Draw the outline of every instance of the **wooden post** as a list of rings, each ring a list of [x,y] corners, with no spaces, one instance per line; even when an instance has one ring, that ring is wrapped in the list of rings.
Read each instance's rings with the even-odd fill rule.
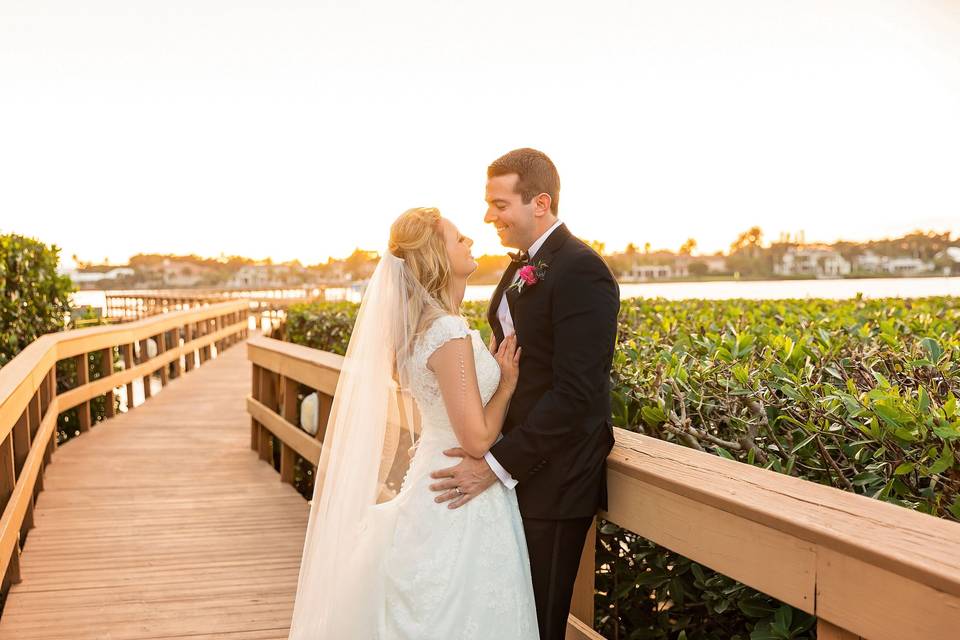
[[[206,362],[212,358],[212,348],[210,342],[203,346],[203,354],[204,356],[203,361]],[[204,336],[209,336],[211,333],[211,321],[208,317],[202,321],[202,323],[204,328],[203,333]]]
[[[141,378],[144,390],[144,397],[145,401],[153,396],[150,386],[151,373],[149,372]],[[148,340],[145,338],[139,341],[140,349],[140,362],[143,363],[149,361],[148,344]]]
[[[315,438],[322,443],[326,433],[326,431],[332,407],[333,399],[332,395],[325,394],[317,391],[318,401],[318,419],[317,432]]]
[[[817,619],[817,636],[818,640],[863,640],[860,636],[840,628],[823,619]]]
[[[32,396],[27,408],[30,427],[29,432],[31,444],[33,442],[39,430],[41,420],[40,397],[40,393],[38,389]]]
[[[570,613],[584,623],[587,627],[593,628],[594,616],[595,581],[595,563],[597,522],[595,517],[587,533],[577,576],[572,595]]]
[[[83,353],[75,356],[77,375],[77,387],[83,386],[89,383],[89,362],[87,353]],[[80,433],[88,431],[91,423],[90,404],[89,399],[77,406]]]
[[[101,377],[108,377],[113,374],[113,347],[108,347],[101,350],[101,366],[100,371]],[[105,402],[105,418],[111,418],[115,416],[115,395],[112,387],[104,394]]]
[[[261,402],[270,409],[276,412],[278,407],[278,380],[279,374],[267,369],[261,369],[260,380]],[[273,467],[273,454],[272,449],[273,437],[271,432],[266,428],[261,425],[259,429],[259,433],[258,450],[260,459],[269,462]]]
[[[0,444],[0,506],[6,507],[12,495],[16,482],[16,472],[14,466],[14,447],[13,442],[14,434],[10,433]],[[2,583],[0,583],[0,590],[6,594],[9,585],[21,582],[19,562],[20,550],[19,540],[13,545],[6,575],[2,576]]]
[[[282,402],[282,416],[290,424],[297,426],[299,422],[299,406],[298,397],[299,383],[296,379],[281,376]],[[281,443],[280,480],[292,485],[294,481],[294,475],[296,455],[295,451],[285,443]]]
[[[195,366],[194,351],[191,347],[185,354],[185,367],[187,373],[193,370]],[[185,326],[185,335],[184,337],[185,345],[194,339],[193,330],[193,324],[188,322]]]
[[[32,442],[31,438],[30,409],[29,404],[13,427],[11,434],[12,451],[11,462],[15,477],[19,478],[22,472],[23,467],[30,452]],[[20,531],[21,537],[33,527],[33,506],[34,500],[29,500]],[[36,488],[34,486],[34,497],[36,492]]]
[[[233,311],[232,313],[227,314],[222,317],[222,322],[221,327],[224,328],[231,327],[233,323]],[[221,340],[224,350],[228,349],[232,345],[233,333],[229,333]]]
[[[157,353],[158,357],[166,351],[167,349],[166,343],[168,332],[164,331],[155,336],[157,347]],[[168,384],[168,375],[169,363],[165,363],[160,369],[160,374],[161,386],[164,387]]]
[[[42,415],[46,415],[47,409],[49,405],[52,401],[56,394],[55,369],[54,365],[48,372],[45,378],[44,385],[46,388],[46,394],[49,400],[47,406],[43,407]],[[47,464],[52,460],[52,454],[58,446],[58,430],[54,429],[51,437],[47,444],[44,454],[44,463]]]
[[[18,478],[30,451],[29,420],[28,412],[26,409],[20,416],[11,431],[12,438],[11,442],[12,446],[12,463],[15,474]]]
[[[261,397],[260,387],[261,367],[254,363],[251,368],[252,370],[252,386],[251,395],[253,399],[259,401]],[[251,416],[251,433],[250,448],[255,451],[258,449],[260,424]]]
[[[171,330],[172,344],[172,348],[179,351],[181,335],[181,327],[176,327]],[[182,374],[182,366],[179,355],[174,361],[174,378],[179,378]]]
[[[34,392],[29,403],[26,411],[28,418],[29,429],[28,430],[30,446],[32,447],[40,427],[42,417],[41,406],[41,388]],[[42,489],[43,473],[43,466],[41,462],[39,473],[34,484],[34,499]],[[32,503],[30,507],[31,521],[30,528],[32,528]]]
[[[126,343],[122,345],[122,353],[125,367],[125,371],[129,371],[134,366],[133,347],[132,343]],[[134,408],[133,395],[133,386],[132,381],[126,382],[127,410],[128,412]]]
[[[197,339],[201,339],[207,335],[207,328],[205,320],[198,320],[196,324],[196,331],[195,336]],[[201,366],[206,360],[206,346],[198,346],[197,351],[198,362]]]

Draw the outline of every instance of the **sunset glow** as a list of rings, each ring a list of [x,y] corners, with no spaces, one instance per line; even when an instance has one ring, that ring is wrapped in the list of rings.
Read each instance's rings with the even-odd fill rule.
[[[482,221],[485,167],[509,148],[532,145],[551,155],[562,179],[560,214],[575,234],[620,249],[628,243],[675,249],[692,236],[703,253],[725,250],[740,231],[758,224],[768,237],[804,230],[808,241],[859,240],[896,235],[918,228],[960,232],[960,4],[953,2],[629,2],[345,2],[270,2],[236,7],[227,2],[85,2],[7,0],[0,9],[0,176],[0,231],[29,234],[88,260],[122,262],[137,252],[245,255],[311,264],[361,248],[382,249],[389,222],[409,206],[437,206],[476,242],[475,254],[502,252],[495,235]]]

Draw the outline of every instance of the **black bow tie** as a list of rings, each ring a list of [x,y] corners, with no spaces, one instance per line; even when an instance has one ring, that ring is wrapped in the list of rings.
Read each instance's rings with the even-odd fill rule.
[[[513,263],[525,263],[529,260],[529,256],[527,252],[523,250],[516,252],[508,252],[508,255]]]

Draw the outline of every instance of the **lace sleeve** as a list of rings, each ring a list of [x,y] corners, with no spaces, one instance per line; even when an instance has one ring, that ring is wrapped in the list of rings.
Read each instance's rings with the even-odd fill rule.
[[[469,329],[464,319],[460,316],[445,315],[436,319],[427,330],[423,336],[420,348],[424,361],[428,360],[435,350],[447,341],[464,337],[469,335]]]

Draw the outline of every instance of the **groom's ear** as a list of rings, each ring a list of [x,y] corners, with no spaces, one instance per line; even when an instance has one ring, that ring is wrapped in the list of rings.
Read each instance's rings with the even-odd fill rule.
[[[550,195],[546,193],[541,193],[533,198],[534,210],[534,215],[538,217],[552,213],[551,209],[552,199]]]

